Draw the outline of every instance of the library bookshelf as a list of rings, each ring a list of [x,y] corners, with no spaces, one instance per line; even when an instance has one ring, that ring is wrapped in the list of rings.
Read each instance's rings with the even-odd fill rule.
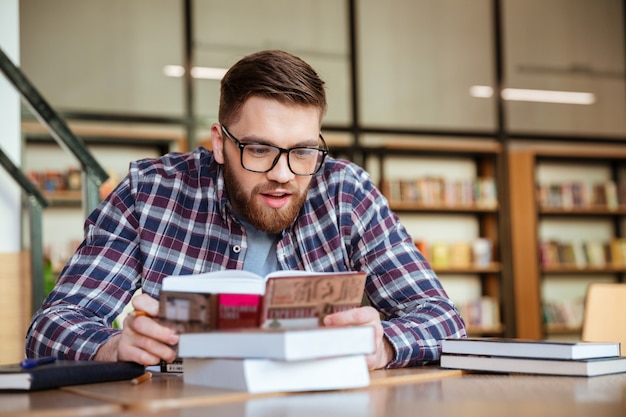
[[[388,200],[391,208],[399,217],[444,284],[447,289],[451,281],[467,281],[477,285],[473,299],[457,301],[454,296],[454,291],[449,294],[465,318],[469,333],[473,335],[503,335],[512,328],[506,324],[513,317],[505,311],[511,304],[510,287],[501,248],[502,236],[502,208],[499,202],[499,196],[502,148],[498,142],[489,139],[465,140],[450,138],[425,139],[412,137],[408,140],[392,139],[379,136],[375,138],[365,138],[363,152],[366,156],[366,167],[378,183],[381,190]],[[489,242],[487,261],[478,263],[473,249],[474,243],[480,241]],[[446,225],[464,223],[474,232],[457,236],[454,230],[446,230]],[[420,230],[420,218],[434,228],[431,232]]]
[[[572,202],[569,195],[563,196],[563,187],[568,190],[572,183],[588,182],[590,191],[595,183],[608,183],[615,187],[625,179],[626,148],[616,145],[580,144],[574,147],[570,144],[532,143],[519,142],[510,146],[508,157],[509,176],[512,262],[517,337],[535,339],[555,337],[579,338],[583,315],[585,288],[592,282],[623,282],[626,269],[624,259],[611,258],[611,242],[623,241],[626,216],[626,205],[621,197],[611,201],[593,199],[590,192],[580,201]],[[558,301],[550,300],[550,288],[559,288],[562,293],[574,293],[577,298]],[[547,204],[544,190],[546,183],[556,191],[555,201]],[[591,251],[592,244],[599,247],[598,251]],[[562,181],[551,179],[559,176],[560,169]],[[594,258],[593,253],[600,254],[601,259]],[[550,244],[558,249],[550,251]]]

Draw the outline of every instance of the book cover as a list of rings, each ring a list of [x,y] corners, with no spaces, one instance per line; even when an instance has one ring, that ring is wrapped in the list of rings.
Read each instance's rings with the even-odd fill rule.
[[[267,282],[265,294],[261,301],[262,307],[259,324],[263,327],[318,327],[325,315],[358,307],[361,305],[365,284],[366,274],[362,272],[345,273],[309,274],[305,276],[285,276],[275,279],[270,278]]]
[[[17,364],[0,365],[0,390],[11,390],[30,391],[48,389],[74,385],[96,383],[130,379],[140,376],[145,372],[145,367],[136,363],[125,362],[83,361],[63,360],[57,360],[53,362],[26,369]]]
[[[297,361],[280,361],[268,359],[211,359],[185,358],[184,384],[189,384],[256,393],[314,391],[356,388],[368,386],[370,381],[367,364],[364,355],[355,355],[321,359]]]
[[[516,357],[523,358],[568,359],[585,359],[620,356],[620,343],[598,342],[572,342],[541,340],[532,340],[508,338],[464,338],[460,339],[442,339],[442,353],[455,354]]]
[[[291,361],[359,354],[372,354],[375,350],[374,328],[370,326],[348,326],[346,327],[323,327],[295,329],[291,328],[261,329],[257,328],[239,329],[224,331],[215,331],[200,333],[184,333],[180,335],[178,347],[178,356],[184,359],[187,366],[186,358],[259,358]]]
[[[441,354],[441,366],[445,368],[502,373],[515,373],[570,376],[585,376],[589,377],[626,372],[626,357],[615,357],[569,360],[506,357],[494,356],[484,356]]]
[[[326,314],[360,306],[364,289],[366,276],[365,272],[347,272],[315,273],[304,271],[278,271],[264,277],[246,271],[226,270],[208,273],[182,276],[172,276],[164,278],[160,295],[160,307],[159,318],[166,325],[182,333],[193,332],[204,332],[209,330],[269,326],[275,327],[288,326],[295,327],[310,326],[315,327]]]

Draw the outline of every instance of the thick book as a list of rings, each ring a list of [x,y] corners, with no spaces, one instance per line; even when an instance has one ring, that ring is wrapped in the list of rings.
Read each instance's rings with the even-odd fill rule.
[[[11,390],[30,391],[48,389],[74,385],[96,383],[130,379],[143,375],[145,371],[144,366],[130,362],[118,362],[58,360],[53,362],[26,369],[17,364],[0,365],[0,390]]]
[[[240,270],[225,270],[193,275],[169,276],[163,279],[160,297],[160,318],[163,323],[183,333],[190,332],[202,332],[211,330],[250,327],[287,327],[318,326],[325,315],[335,312],[342,311],[360,306],[362,300],[366,276],[365,272],[346,272],[316,273],[304,271],[279,271],[263,276]]]
[[[626,372],[626,357],[613,357],[586,359],[570,360],[507,357],[497,356],[485,356],[442,354],[440,365],[444,368],[486,372],[535,374],[565,376],[585,376],[589,377]]]
[[[268,359],[213,359],[185,358],[184,384],[189,384],[256,393],[315,391],[357,388],[368,386],[370,381],[367,364],[364,355],[354,355],[330,358],[298,361],[280,361]]]
[[[620,342],[575,342],[544,340],[533,340],[509,338],[462,338],[460,339],[445,339],[441,341],[442,353],[457,354],[532,358],[555,359],[585,359],[620,356]]]
[[[186,371],[188,368],[186,358],[258,358],[290,361],[303,360],[361,354],[372,354],[375,350],[375,341],[374,328],[370,326],[348,326],[344,327],[289,328],[245,329],[221,330],[201,333],[184,333],[179,335],[178,352],[178,357],[183,358]]]

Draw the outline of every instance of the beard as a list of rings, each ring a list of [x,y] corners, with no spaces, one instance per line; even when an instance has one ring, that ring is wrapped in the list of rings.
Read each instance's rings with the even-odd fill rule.
[[[293,223],[305,202],[308,190],[308,188],[301,193],[297,193],[297,189],[286,184],[281,184],[274,182],[268,182],[256,185],[248,195],[242,190],[230,166],[228,159],[226,157],[223,165],[225,186],[229,197],[230,203],[237,212],[245,217],[245,219],[257,229],[264,232],[278,234],[287,228]],[[292,202],[281,208],[277,209],[265,206],[255,197],[261,193],[267,193],[279,188],[286,189],[292,192]]]

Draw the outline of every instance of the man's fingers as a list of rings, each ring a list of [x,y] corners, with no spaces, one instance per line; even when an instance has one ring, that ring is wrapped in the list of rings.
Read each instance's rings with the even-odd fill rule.
[[[157,317],[159,314],[159,302],[150,296],[146,294],[140,294],[132,299],[132,305],[136,311],[142,311],[153,317]]]
[[[157,323],[153,318],[145,316],[140,316],[136,317],[128,316],[125,321],[121,339],[118,348],[118,360],[134,361],[146,365],[153,365],[159,363],[160,359],[171,361],[175,359],[176,353],[171,346],[178,343],[178,337],[174,331]]]
[[[361,325],[379,322],[379,316],[377,311],[371,307],[361,307],[359,308],[351,309],[349,310],[331,314],[326,316],[323,321],[325,325],[329,326],[333,325],[337,326],[346,325]]]
[[[158,364],[161,359],[171,362],[176,358],[176,352],[171,346],[178,344],[179,337],[174,330],[162,325],[155,319],[159,312],[159,302],[146,294],[141,294],[131,300],[135,310],[145,312],[145,315],[131,315],[126,318],[122,334],[122,339],[118,351],[118,355],[121,360],[131,360],[146,365]]]
[[[150,343],[155,341],[145,338],[144,343],[134,344],[128,344],[124,343],[120,344],[118,352],[118,360],[123,361],[131,361],[139,363],[143,365],[155,365],[159,363],[161,359],[168,361],[174,360],[176,355],[173,349],[160,343]]]
[[[174,345],[178,343],[179,337],[173,329],[160,325],[157,321],[150,317],[144,316],[128,316],[125,321],[124,326],[127,330],[131,331],[140,336],[152,339],[168,345]]]

